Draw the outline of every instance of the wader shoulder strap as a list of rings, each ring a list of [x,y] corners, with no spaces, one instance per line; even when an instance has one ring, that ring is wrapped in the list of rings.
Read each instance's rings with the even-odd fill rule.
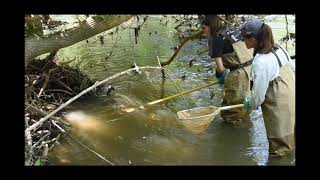
[[[289,58],[287,54],[281,46],[277,46],[280,47],[282,51],[283,51],[286,56],[288,61],[289,61]]]
[[[281,62],[278,56],[273,48],[272,47],[271,51],[276,57],[280,68],[283,67],[282,66]],[[269,87],[274,81],[278,81],[281,80],[281,77],[279,76],[277,77],[273,80],[269,82]],[[279,72],[280,70],[279,68]]]
[[[232,66],[226,67],[227,68],[231,70],[229,71],[231,71],[241,68],[251,65],[253,61],[253,60],[254,59],[250,60],[244,63]]]
[[[282,65],[282,64],[278,56],[272,47],[271,51],[276,57],[279,65],[281,69]]]
[[[274,46],[276,47],[271,48],[271,52],[274,54],[277,59],[279,67],[281,68],[282,67],[282,63],[281,63],[280,59],[276,53],[274,49],[278,49],[278,47],[279,47],[283,50],[280,46]],[[274,80],[278,80],[282,78],[279,76],[277,77],[272,81],[269,82],[269,86],[270,86],[270,82],[271,84]],[[252,90],[253,82],[252,80],[250,83],[250,90]]]

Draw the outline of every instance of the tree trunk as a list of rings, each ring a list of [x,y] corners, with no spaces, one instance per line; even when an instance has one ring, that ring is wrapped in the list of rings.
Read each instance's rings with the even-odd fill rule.
[[[289,36],[288,23],[287,15],[285,15],[286,25],[286,37],[288,37],[288,39],[285,43],[286,43],[286,50],[289,50],[287,49],[287,45],[289,38],[290,40]]]
[[[87,20],[83,21],[80,25],[72,29],[69,29],[65,31],[42,39],[38,39],[34,37],[25,37],[25,66],[33,59],[38,56],[45,53],[56,51],[62,48],[67,47],[81,41],[89,38],[95,35],[110,29],[119,25],[127,21],[133,17],[129,15],[107,15],[100,19],[96,18],[93,22],[88,22]]]

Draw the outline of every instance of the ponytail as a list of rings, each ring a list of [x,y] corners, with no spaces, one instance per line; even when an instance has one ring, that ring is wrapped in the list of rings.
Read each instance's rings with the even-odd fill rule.
[[[269,25],[263,23],[261,27],[256,36],[257,43],[256,50],[258,53],[265,54],[269,53],[274,45],[274,41],[272,31]]]

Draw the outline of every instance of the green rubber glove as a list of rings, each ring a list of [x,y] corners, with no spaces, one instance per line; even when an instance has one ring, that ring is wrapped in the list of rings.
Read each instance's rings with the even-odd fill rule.
[[[220,84],[224,84],[227,74],[227,72],[225,68],[224,71],[222,73],[218,73],[216,70],[215,76],[219,81]]]
[[[246,97],[243,102],[244,106],[242,106],[246,109],[251,109],[251,106],[249,97]]]

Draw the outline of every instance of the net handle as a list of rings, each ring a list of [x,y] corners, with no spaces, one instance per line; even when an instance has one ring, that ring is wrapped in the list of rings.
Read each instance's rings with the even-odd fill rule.
[[[233,105],[221,107],[218,109],[222,110],[225,110],[237,108],[240,108],[244,106],[243,104],[236,104],[238,105]]]

